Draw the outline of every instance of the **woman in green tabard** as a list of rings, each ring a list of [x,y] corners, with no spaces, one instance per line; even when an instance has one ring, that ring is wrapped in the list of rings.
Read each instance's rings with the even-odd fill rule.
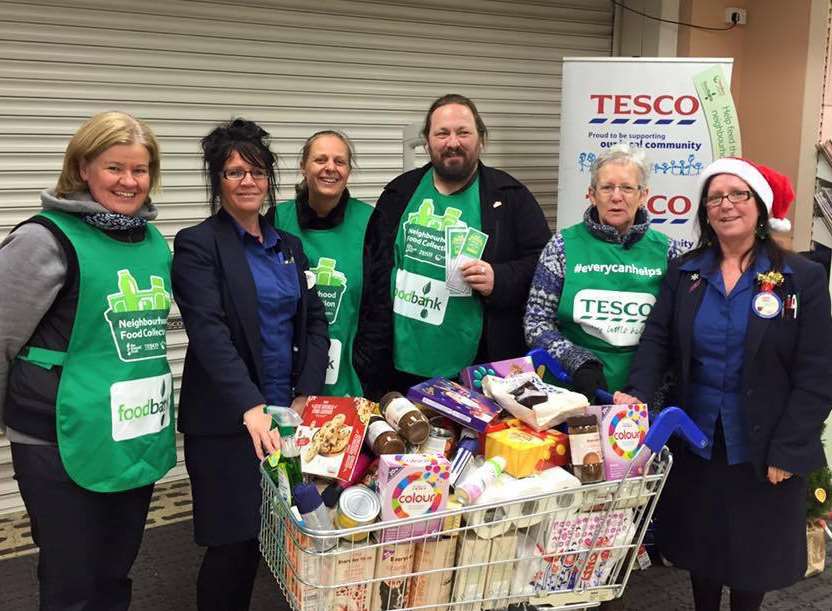
[[[41,194],[42,211],[16,227],[0,246],[0,424],[4,424],[11,448],[15,476],[31,522],[33,539],[40,549],[38,571],[41,609],[127,609],[131,598],[130,569],[139,549],[154,483],[176,463],[171,373],[167,362],[165,337],[170,300],[170,250],[162,234],[149,223],[158,214],[148,195],[159,182],[159,148],[151,129],[133,117],[117,111],[94,115],[75,133],[66,150],[62,171],[56,187]]]
[[[588,198],[592,204],[584,211],[584,221],[555,234],[542,252],[531,286],[524,319],[525,335],[529,346],[546,350],[557,359],[571,376],[576,389],[593,401],[596,389],[618,390],[626,384],[629,368],[647,317],[654,303],[669,260],[679,254],[679,244],[651,227],[645,206],[648,196],[649,166],[642,151],[619,144],[598,157],[592,166]]]
[[[354,152],[350,141],[343,133],[325,129],[314,134],[307,139],[301,151],[300,166],[302,180],[296,187],[296,198],[279,204],[266,215],[273,219],[276,227],[299,236],[316,278],[317,292],[323,302],[329,327],[330,346],[324,393],[337,396],[360,396],[364,393],[354,367],[353,344],[356,336],[358,315],[364,284],[363,250],[367,225],[373,209],[371,205],[350,196],[347,184],[354,162]]]

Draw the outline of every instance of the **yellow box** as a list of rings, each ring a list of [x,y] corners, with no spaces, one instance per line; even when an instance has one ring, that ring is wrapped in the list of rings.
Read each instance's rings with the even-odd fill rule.
[[[554,466],[563,466],[569,462],[569,451],[568,436],[556,430],[551,430],[538,433],[516,419],[505,421],[508,428],[487,433],[485,440],[485,455],[486,459],[501,455],[507,461],[505,471],[514,477],[525,477]]]

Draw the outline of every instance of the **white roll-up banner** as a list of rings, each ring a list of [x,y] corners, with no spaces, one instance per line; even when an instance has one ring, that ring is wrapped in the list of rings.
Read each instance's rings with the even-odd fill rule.
[[[587,206],[591,164],[602,151],[622,142],[645,150],[651,171],[646,204],[652,226],[681,241],[687,249],[696,242],[695,221],[698,198],[696,191],[698,176],[711,161],[722,156],[741,156],[741,142],[738,121],[730,90],[732,59],[697,58],[564,58],[558,187],[557,229],[561,230],[580,221]]]

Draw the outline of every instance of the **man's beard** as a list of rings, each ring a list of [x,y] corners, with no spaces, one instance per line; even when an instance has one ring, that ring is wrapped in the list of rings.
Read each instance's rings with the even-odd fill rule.
[[[431,160],[434,172],[442,179],[449,182],[456,182],[464,180],[472,175],[478,163],[478,159],[469,157],[465,151],[460,149],[447,150],[442,154],[437,154],[431,151]],[[449,165],[445,162],[450,155],[456,155],[461,156],[461,159]]]

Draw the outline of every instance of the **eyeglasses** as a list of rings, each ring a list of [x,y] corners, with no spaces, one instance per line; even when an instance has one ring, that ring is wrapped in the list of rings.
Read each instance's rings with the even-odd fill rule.
[[[712,208],[717,207],[721,205],[723,200],[726,199],[733,204],[742,203],[751,199],[752,195],[750,191],[744,190],[746,191],[734,191],[727,194],[717,194],[709,196],[705,199],[705,206]]]
[[[224,170],[221,175],[227,180],[238,181],[242,181],[249,174],[254,181],[262,181],[267,179],[269,175],[268,171],[258,168],[256,168],[249,171],[237,168],[234,169]]]
[[[641,190],[641,186],[639,185],[635,186],[626,184],[622,185],[617,185],[605,184],[595,188],[596,192],[608,197],[614,194],[615,190],[618,189],[623,196],[630,196]]]

